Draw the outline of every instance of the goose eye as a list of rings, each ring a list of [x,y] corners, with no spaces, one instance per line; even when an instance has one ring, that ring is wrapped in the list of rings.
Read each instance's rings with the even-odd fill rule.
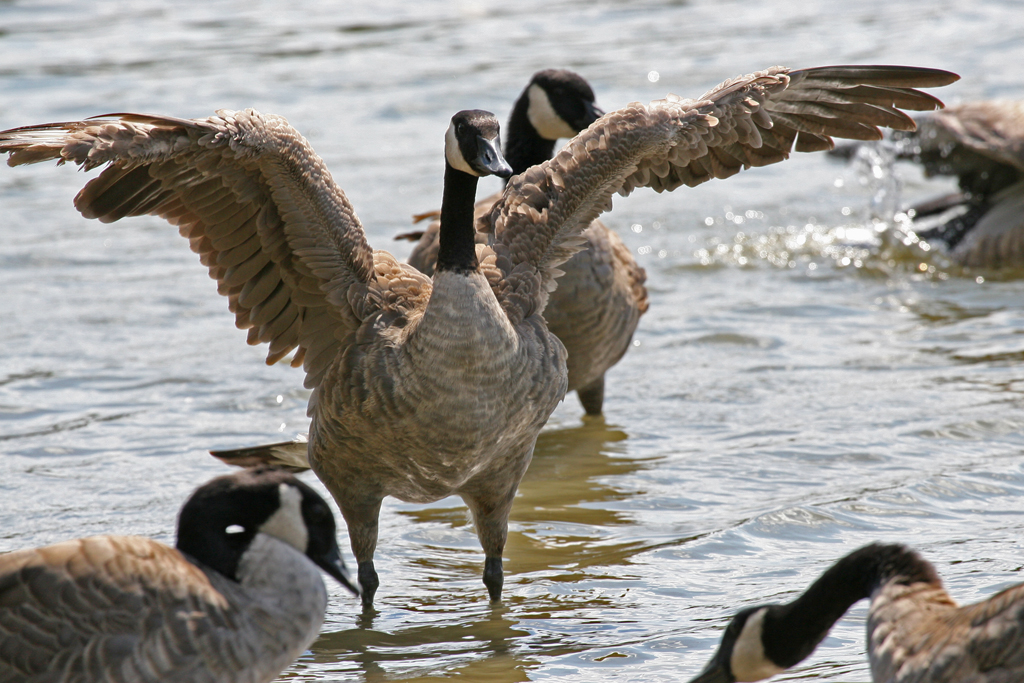
[[[460,122],[456,125],[456,131],[458,135],[461,135],[465,133],[466,127],[464,123]]]
[[[236,524],[232,524],[225,528],[225,533],[229,535],[233,535],[243,533],[245,530],[245,528],[241,526]]]

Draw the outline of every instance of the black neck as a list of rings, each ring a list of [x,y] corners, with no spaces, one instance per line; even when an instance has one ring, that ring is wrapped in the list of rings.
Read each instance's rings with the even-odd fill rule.
[[[932,566],[915,552],[901,545],[887,545],[873,544],[860,549],[843,558],[830,568],[797,599],[789,604],[771,606],[765,617],[762,641],[768,658],[781,667],[789,668],[809,655],[832,627],[855,602],[870,597],[875,590],[894,578],[905,584],[924,582],[942,584]]]
[[[450,271],[466,273],[476,271],[478,264],[475,245],[474,206],[478,177],[456,169],[446,162],[443,196],[440,219],[439,244],[436,271]]]
[[[512,111],[506,133],[506,143],[504,153],[505,158],[511,167],[513,175],[520,174],[533,165],[540,164],[552,157],[554,150],[555,141],[542,138],[530,122],[527,113],[529,105],[529,96],[527,90],[517,101]]]

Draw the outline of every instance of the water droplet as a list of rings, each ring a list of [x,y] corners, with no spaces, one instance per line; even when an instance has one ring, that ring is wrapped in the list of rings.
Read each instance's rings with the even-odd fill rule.
[[[283,395],[277,395],[276,398],[276,402],[279,404],[283,403],[283,399],[284,401]]]
[[[652,70],[647,75],[648,80],[652,83],[658,82],[660,75],[657,71]]]
[[[639,233],[642,232],[643,228],[641,224],[637,224],[635,223],[631,225],[631,231],[635,233]]]

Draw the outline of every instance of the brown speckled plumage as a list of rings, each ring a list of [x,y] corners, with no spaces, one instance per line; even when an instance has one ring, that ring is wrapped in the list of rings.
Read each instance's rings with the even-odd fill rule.
[[[561,265],[584,245],[583,230],[611,205],[611,195],[645,185],[661,190],[733,174],[745,166],[782,161],[791,149],[828,148],[833,133],[875,140],[881,135],[875,123],[911,129],[914,122],[895,108],[932,109],[939,101],[909,87],[943,85],[957,78],[948,72],[898,67],[833,67],[794,72],[780,67],[729,81],[698,100],[672,98],[610,112],[572,140],[554,158],[513,178],[485,218],[493,229],[493,244],[476,246],[477,272],[442,271],[432,279],[380,252],[371,252],[350,204],[305,140],[281,118],[245,110],[194,121],[130,114],[0,132],[0,152],[11,152],[11,165],[56,159],[91,167],[110,164],[75,200],[83,215],[108,220],[153,212],[178,225],[214,278],[251,340],[270,343],[270,362],[296,348],[311,386],[309,463],[333,493],[346,518],[367,601],[373,597],[372,559],[380,502],[387,495],[421,503],[457,493],[470,505],[487,559],[485,578],[493,598],[500,592],[500,561],[511,503],[540,430],[566,389],[565,351],[542,317]]]
[[[603,395],[604,375],[627,351],[640,318],[650,306],[645,285],[646,275],[617,234],[597,219],[581,234],[586,241],[582,250],[558,267],[563,273],[543,313],[549,329],[565,346],[567,353],[567,391],[579,391],[587,413],[600,414]],[[425,230],[408,260],[409,264],[426,274],[433,275],[437,252],[439,222],[434,220]],[[476,203],[475,212],[480,226],[486,228],[481,222],[500,197],[500,192]],[[477,231],[477,243],[488,244],[488,233]]]
[[[868,648],[873,680],[877,682],[908,683],[1015,683],[1024,680],[1024,585],[1013,586],[979,603],[959,607],[943,587],[941,581],[904,584],[896,577],[881,587],[872,598],[868,619]]]
[[[300,613],[280,613],[251,598],[235,583],[215,573],[206,574],[173,549],[146,538],[115,536],[98,536],[0,556],[0,681],[33,681],[32,675],[66,683],[104,680],[129,682],[192,681],[271,681],[303,651],[319,629],[324,607],[312,620]]]

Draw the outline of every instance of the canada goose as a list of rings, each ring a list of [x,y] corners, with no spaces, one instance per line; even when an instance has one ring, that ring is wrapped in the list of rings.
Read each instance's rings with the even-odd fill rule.
[[[166,681],[247,682],[271,681],[314,641],[322,624],[328,597],[318,566],[355,593],[337,546],[333,513],[322,497],[285,471],[261,468],[216,478],[197,489],[180,510],[176,549],[147,538],[131,536],[94,536],[43,547],[0,554],[0,681],[121,681],[131,683]]]
[[[575,391],[587,414],[597,415],[602,412],[604,394],[605,374],[627,352],[641,315],[648,309],[647,291],[643,284],[647,276],[617,234],[598,219],[581,233],[585,241],[582,249],[558,268],[563,271],[544,311],[548,328],[567,348],[568,391]],[[515,103],[505,133],[505,157],[515,176],[551,158],[557,138],[576,136],[605,112],[596,107],[593,89],[580,75],[566,69],[548,69],[536,72]],[[428,276],[433,274],[436,258],[439,221],[435,220],[425,231],[398,236],[418,238],[418,242],[407,262]],[[478,243],[487,244],[491,236],[485,231],[490,227],[484,218],[501,196],[500,192],[477,202],[475,209]]]
[[[277,362],[297,347],[293,364],[302,362],[310,389],[308,462],[337,500],[348,525],[366,606],[379,584],[373,563],[380,503],[388,494],[409,502],[429,502],[457,493],[470,507],[485,556],[484,581],[492,600],[500,599],[503,578],[501,563],[509,510],[540,430],[566,391],[565,347],[548,331],[542,315],[560,265],[580,248],[582,230],[611,205],[611,194],[646,186],[665,191],[782,160],[792,150],[829,149],[832,135],[879,139],[877,124],[910,129],[914,122],[897,108],[930,109],[942,103],[911,86],[940,86],[956,80],[957,75],[929,68],[852,66],[791,71],[781,66],[728,81],[697,100],[669,99],[631,105],[603,116],[550,160],[514,178],[488,216],[495,237],[492,246],[476,245],[472,203],[479,174],[511,174],[498,149],[498,121],[485,112],[459,112],[445,135],[445,175],[437,271],[432,279],[382,251],[371,251],[350,203],[307,142],[281,118],[248,110],[196,120],[128,114],[0,132],[0,152],[9,151],[11,166],[57,158],[89,168],[110,164],[75,197],[80,213],[106,221],[148,213],[164,216],[187,236],[253,343],[269,342],[268,362]]]
[[[898,158],[911,160],[922,165],[927,175],[957,176],[961,191],[913,206],[915,220],[935,215],[942,221],[941,225],[917,233],[922,239],[945,242],[952,260],[961,265],[971,267],[1024,267],[1024,101],[993,100],[965,103],[920,117],[918,131],[894,136]]]
[[[878,683],[1009,683],[1024,680],[1024,584],[1015,585],[979,603],[959,607],[946,591],[932,564],[904,545],[871,544],[841,558],[792,603],[755,606],[738,612],[725,630],[718,650],[703,672],[689,683],[725,683],[763,680],[790,668],[811,654],[833,625],[856,601],[871,599],[867,627],[868,651],[873,680]]]

